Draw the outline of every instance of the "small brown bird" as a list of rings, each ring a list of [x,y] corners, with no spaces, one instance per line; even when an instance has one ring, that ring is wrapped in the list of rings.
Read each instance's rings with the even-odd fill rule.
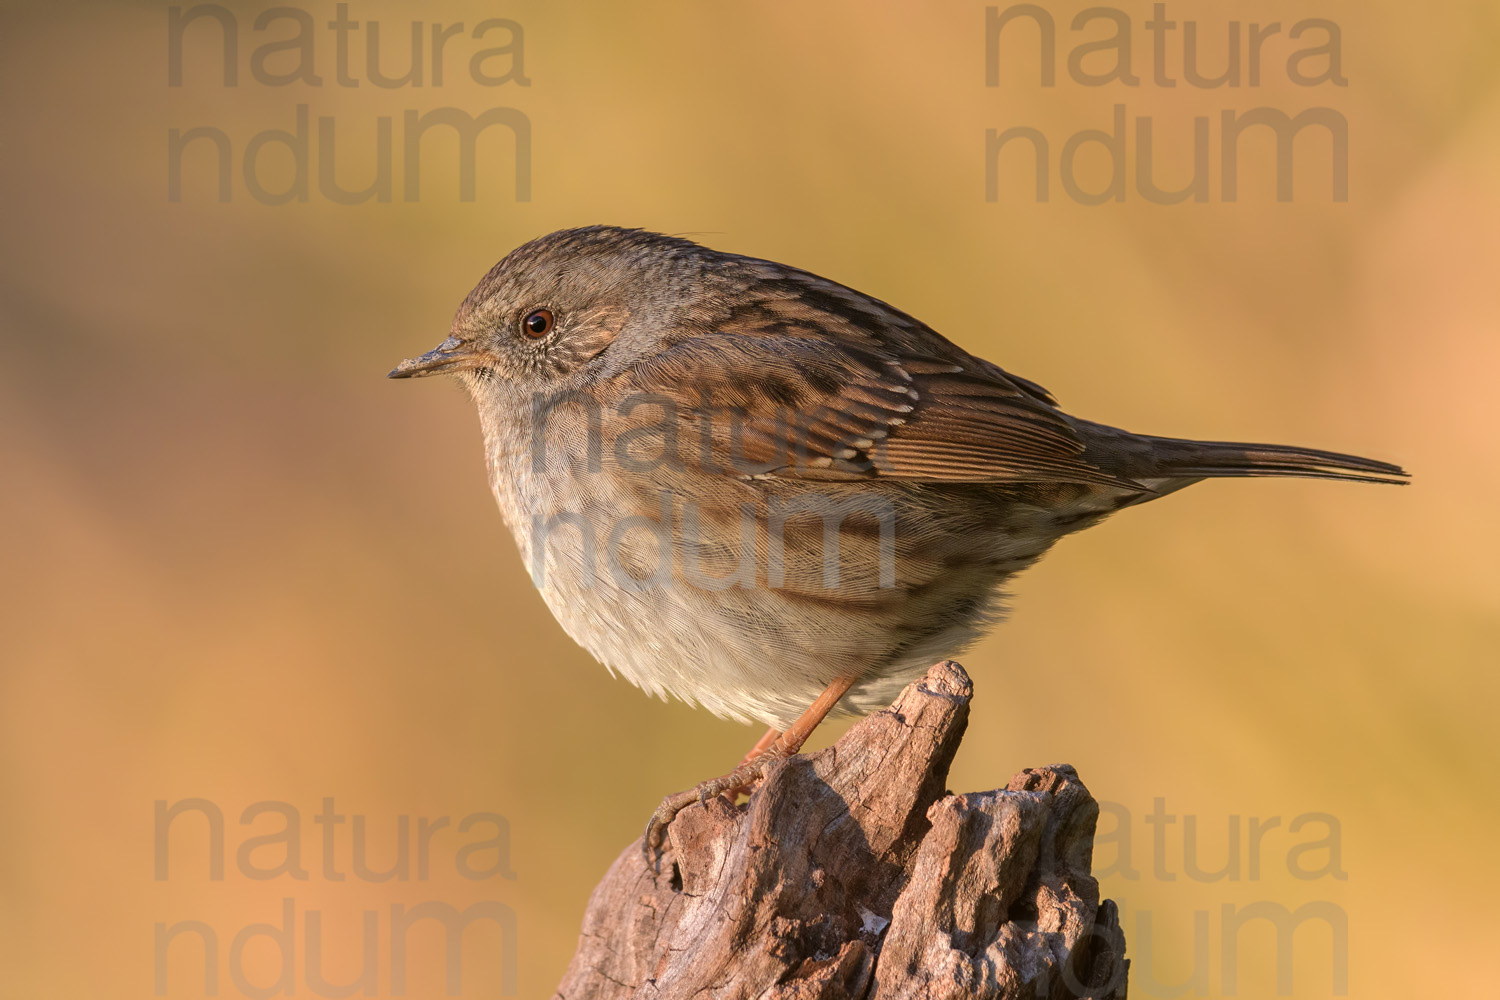
[[[400,363],[390,377],[454,373],[479,405],[492,491],[549,608],[572,637],[610,669],[648,692],[703,705],[718,715],[771,727],[735,772],[662,801],[644,840],[649,853],[676,811],[697,798],[745,787],[775,760],[794,752],[834,706],[860,714],[880,707],[935,661],[957,653],[999,618],[1002,583],[1037,560],[1055,541],[1114,512],[1212,477],[1287,476],[1397,483],[1407,475],[1394,464],[1300,447],[1196,441],[1141,435],[1070,417],[1045,389],[964,351],[912,316],[846,286],[787,265],[712,250],[683,239],[609,226],[559,231],[516,248],[491,270],[460,305],[447,340],[425,355]]]

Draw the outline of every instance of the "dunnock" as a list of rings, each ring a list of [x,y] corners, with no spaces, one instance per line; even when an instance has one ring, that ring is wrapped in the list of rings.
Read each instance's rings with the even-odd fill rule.
[[[805,271],[639,230],[590,227],[553,233],[513,250],[488,273],[459,307],[447,341],[390,372],[391,378],[447,373],[459,376],[479,407],[492,491],[549,608],[571,636],[610,669],[648,692],[701,704],[720,716],[766,723],[771,730],[731,774],[664,800],[647,831],[648,853],[683,804],[751,783],[770,762],[795,751],[835,705],[859,714],[882,706],[934,661],[956,653],[998,619],[1002,583],[1037,560],[1057,539],[1118,511],[1210,477],[1278,475],[1398,483],[1406,473],[1388,463],[1299,447],[1194,441],[1140,435],[1068,416],[1043,388],[962,350],[918,320],[872,297]]]

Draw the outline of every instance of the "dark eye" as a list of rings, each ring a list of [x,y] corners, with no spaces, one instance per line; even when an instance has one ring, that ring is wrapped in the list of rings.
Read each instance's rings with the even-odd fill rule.
[[[522,325],[525,334],[532,338],[541,338],[551,332],[555,324],[554,314],[548,309],[538,309],[528,314],[524,319]]]

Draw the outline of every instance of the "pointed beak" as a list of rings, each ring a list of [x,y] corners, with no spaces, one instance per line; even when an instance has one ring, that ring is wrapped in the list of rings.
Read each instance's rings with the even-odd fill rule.
[[[481,365],[472,344],[450,335],[445,341],[436,348],[417,357],[405,360],[387,374],[387,378],[402,378],[419,377],[473,368]]]

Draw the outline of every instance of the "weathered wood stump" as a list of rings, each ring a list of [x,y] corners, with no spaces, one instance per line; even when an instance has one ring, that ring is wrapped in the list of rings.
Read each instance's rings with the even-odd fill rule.
[[[665,999],[690,997],[843,1000],[903,998],[1084,998],[1122,1000],[1126,994],[1125,944],[1113,902],[1101,902],[1089,867],[1098,806],[1069,765],[1024,770],[1002,790],[953,796],[945,791],[945,779],[966,727],[972,684],[960,666],[949,660],[906,688],[891,707],[866,718],[828,749],[780,762],[745,805],[731,806],[723,797],[684,810],[673,823],[659,873],[646,867],[638,841],[619,856],[591,897],[576,953],[555,995],[563,1000]]]

